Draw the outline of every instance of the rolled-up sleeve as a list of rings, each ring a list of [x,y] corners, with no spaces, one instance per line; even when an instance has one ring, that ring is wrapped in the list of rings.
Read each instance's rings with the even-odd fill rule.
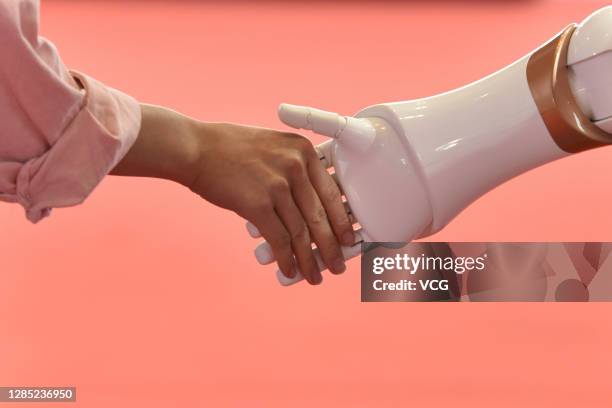
[[[123,157],[135,141],[139,130],[141,117],[140,106],[136,100],[81,73],[66,68],[53,44],[38,35],[39,5],[36,0],[0,0],[0,200],[19,203],[25,208],[27,218],[34,223],[50,214],[52,208],[72,206],[81,203]]]

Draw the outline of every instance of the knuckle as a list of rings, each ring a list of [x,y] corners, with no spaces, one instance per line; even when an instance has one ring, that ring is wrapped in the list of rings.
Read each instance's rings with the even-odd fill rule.
[[[268,240],[271,246],[276,249],[282,251],[287,250],[291,243],[291,237],[288,233],[284,232],[276,234]]]
[[[288,173],[294,176],[302,176],[305,172],[305,163],[301,155],[296,154],[288,157],[285,161],[285,167]]]
[[[294,142],[297,149],[303,152],[314,149],[312,144],[309,139],[303,136],[299,135],[295,135]]]
[[[317,206],[314,210],[310,215],[309,220],[309,224],[312,225],[317,226],[326,223],[328,218],[327,219],[327,214],[325,210],[322,206]]]
[[[342,229],[348,230],[352,230],[351,224],[350,224],[348,216],[346,213],[341,213],[339,214],[329,218],[330,222],[334,225]]]
[[[321,254],[327,262],[332,263],[336,258],[342,257],[340,248],[335,241],[330,241],[330,242],[323,244],[321,249]]]
[[[330,232],[321,237],[316,243],[316,244],[320,251],[322,257],[326,258],[328,260],[332,260],[340,256],[341,252],[340,246],[334,234],[330,230]]]
[[[339,199],[340,195],[340,193],[337,187],[334,183],[329,183],[328,185],[324,186],[321,190],[320,195],[321,199],[328,202],[334,200]]]
[[[314,158],[318,159],[318,155],[311,141],[305,137],[297,135],[299,136],[295,140],[295,147],[300,153],[303,157],[309,159]]]
[[[290,190],[288,182],[284,179],[280,178],[276,178],[276,179],[271,180],[269,186],[269,190],[273,196],[277,196],[287,194]]]
[[[267,214],[273,210],[273,206],[271,201],[265,199],[261,199],[256,201],[251,202],[249,206],[244,212],[252,216],[252,218],[257,219],[261,218],[261,216]]]
[[[310,238],[309,231],[306,225],[307,224],[303,224],[298,228],[292,232],[291,237],[292,241],[297,243],[306,242],[310,242]]]
[[[299,262],[301,271],[303,272],[305,276],[307,275],[311,275],[316,267],[317,264],[312,255],[305,255],[307,256],[302,256],[302,257]]]

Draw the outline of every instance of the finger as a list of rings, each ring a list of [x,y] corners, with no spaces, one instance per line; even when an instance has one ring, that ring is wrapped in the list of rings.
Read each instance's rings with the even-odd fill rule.
[[[357,223],[357,221],[347,201],[344,201],[343,204],[345,210],[349,218],[349,222],[353,225],[353,224]]]
[[[310,231],[310,235],[318,248],[325,263],[333,273],[342,273],[345,269],[344,260],[342,256],[339,243],[329,222],[327,213],[319,197],[308,176],[305,174],[293,182],[293,191],[296,202]],[[318,163],[317,165],[322,171],[326,172]]]
[[[259,244],[255,250],[255,254],[257,259],[260,264],[265,265],[273,262],[274,258],[271,246],[265,241]],[[254,238],[260,238],[261,234],[255,225],[248,221],[246,224],[249,234]],[[345,210],[348,215],[350,223],[355,225],[356,220],[348,203],[349,202],[344,201],[343,204]]]
[[[344,191],[343,190],[337,174],[337,173],[333,172],[335,173],[327,173],[329,174],[336,185],[341,194],[344,195]]]
[[[271,262],[275,259],[280,269],[285,276],[291,278],[297,273],[292,251],[290,235],[277,215],[273,210],[261,216],[255,222],[266,241],[265,245],[268,245],[273,255],[267,259],[262,258],[262,252],[260,245],[255,251],[255,255],[260,263],[265,264]]]
[[[254,252],[256,259],[260,265],[266,265],[270,264],[275,261],[275,257],[271,246],[267,241],[263,241],[255,248]]]
[[[255,225],[248,221],[247,220],[246,227],[248,232],[251,237],[256,238],[260,238],[261,234]],[[349,220],[351,224],[355,224],[357,222],[351,209],[347,201],[343,201],[343,206],[349,218]]]
[[[278,114],[281,121],[287,125],[299,129],[308,129],[320,134],[335,138],[343,130],[348,120],[343,116],[333,112],[330,112],[308,107],[286,104],[284,103],[279,106]]]
[[[348,247],[342,247],[342,252],[345,259],[348,260],[360,255],[361,251],[361,244],[363,241],[363,237],[360,230],[354,232],[357,240],[352,246]],[[294,284],[304,279],[304,278],[298,268],[298,272],[294,278],[288,278],[279,271],[277,271],[277,278],[280,284],[284,286],[289,286]],[[317,260],[319,266],[324,269],[325,267],[318,250],[315,250],[315,257]]]
[[[291,246],[297,262],[299,269],[310,284],[320,284],[323,280],[318,266],[314,257],[309,229],[303,216],[293,199],[289,190],[288,193],[276,198],[276,211],[281,219],[291,238]]]
[[[334,178],[318,163],[311,163],[308,167],[311,182],[324,208],[332,228],[339,242],[345,245],[351,245],[354,241],[353,227],[342,201],[342,194]]]
[[[261,237],[261,234],[255,225],[249,221],[247,221],[246,224],[246,228],[250,236],[254,238],[258,238]]]

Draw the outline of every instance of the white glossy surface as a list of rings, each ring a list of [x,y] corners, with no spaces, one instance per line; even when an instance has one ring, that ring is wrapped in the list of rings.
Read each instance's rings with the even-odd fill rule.
[[[246,228],[250,236],[254,238],[258,238],[261,237],[261,233],[260,232],[255,225],[250,222],[247,222],[246,224]]]
[[[265,241],[258,245],[255,249],[254,254],[259,264],[264,265],[270,264],[275,261],[274,255],[271,246]]]
[[[393,129],[386,121],[376,118],[370,119],[377,131],[376,137],[368,150],[362,151],[346,148],[342,140],[335,144],[332,154],[332,160],[336,173],[356,219],[372,241],[404,241],[422,233],[431,223],[431,207],[423,179],[414,155],[406,147]]]
[[[279,118],[284,123],[294,128],[312,130],[320,134],[337,139],[346,147],[362,152],[366,151],[370,146],[376,136],[376,131],[370,122],[367,120],[339,115],[338,113],[330,112],[308,107],[286,104],[280,104],[278,112]]]
[[[475,199],[496,186],[513,177],[535,167],[567,155],[552,140],[533,100],[526,78],[528,56],[482,80],[450,92],[419,100],[378,105],[367,108],[357,115],[363,117],[383,117],[403,135],[403,141],[416,152],[420,168],[424,175],[432,206],[433,224],[429,234],[439,230]],[[387,210],[386,213],[396,219],[402,216],[399,212],[392,214]],[[408,207],[404,217],[411,215]]]
[[[572,78],[574,93],[583,112],[596,121],[612,117],[612,52],[608,52],[571,66],[570,70]]]
[[[568,60],[574,93],[582,110],[596,121],[612,117],[612,7],[605,7],[592,14],[579,25],[572,36],[568,52]]]
[[[612,118],[609,118],[595,122],[596,125],[603,130],[607,132],[612,134]]]
[[[283,103],[279,106],[278,113],[279,119],[286,124],[297,129],[304,129],[311,130],[317,133],[336,138],[345,127],[347,121],[345,117],[335,113],[313,108]]]
[[[580,23],[573,35],[568,52],[568,65],[572,65],[612,50],[612,6],[608,6],[596,11]]]

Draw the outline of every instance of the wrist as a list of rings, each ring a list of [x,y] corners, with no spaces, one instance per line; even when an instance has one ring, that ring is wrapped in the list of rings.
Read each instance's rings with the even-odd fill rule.
[[[176,119],[180,122],[180,126],[177,122],[176,144],[172,150],[173,152],[168,161],[168,167],[169,179],[178,183],[190,189],[201,170],[202,159],[205,142],[204,124],[197,120],[180,114],[176,114],[181,117]]]
[[[202,123],[196,120],[168,109],[156,106],[143,104],[141,128],[137,139],[130,150],[116,167],[112,170],[111,174],[118,175],[161,178],[171,180],[189,187],[192,183],[197,174],[197,166],[200,161],[202,140],[201,133]]]

